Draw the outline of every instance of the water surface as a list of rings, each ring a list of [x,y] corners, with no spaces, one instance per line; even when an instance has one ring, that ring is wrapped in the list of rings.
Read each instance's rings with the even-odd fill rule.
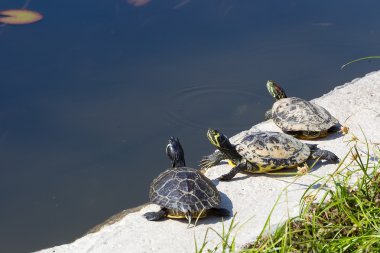
[[[341,84],[379,68],[380,61],[360,62],[340,71],[340,66],[350,60],[367,55],[378,55],[380,51],[380,2],[373,0],[356,1],[248,0],[185,0],[151,1],[93,0],[39,1],[5,0],[0,2],[0,10],[26,8],[40,12],[45,17],[38,23],[18,26],[0,25],[0,252],[26,252],[70,242],[110,216],[122,210],[147,202],[149,185],[152,179],[170,165],[163,151],[170,135],[179,137],[184,147],[188,165],[196,167],[201,156],[214,151],[205,135],[208,127],[216,128],[231,136],[261,121],[265,111],[273,102],[265,88],[267,79],[277,80],[290,95],[311,99],[320,96]]]

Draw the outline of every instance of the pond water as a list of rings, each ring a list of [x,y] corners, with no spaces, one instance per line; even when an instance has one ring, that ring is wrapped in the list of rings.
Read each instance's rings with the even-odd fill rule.
[[[293,0],[284,1],[266,0],[97,0],[35,1],[5,0],[0,2],[0,10],[27,8],[43,14],[43,19],[37,23],[25,25],[0,25],[0,252],[26,252],[70,242],[115,213],[148,202],[148,191],[151,180],[170,165],[164,152],[169,136],[178,136],[184,148],[188,165],[196,167],[201,156],[214,151],[206,136],[207,127],[216,128],[231,136],[263,120],[263,113],[273,102],[264,85],[268,79],[277,80],[290,95],[311,99],[323,95],[338,85],[380,68],[380,61],[360,62],[341,70],[339,66],[353,59],[369,55],[378,55],[380,51],[380,2],[375,0],[315,1]]]

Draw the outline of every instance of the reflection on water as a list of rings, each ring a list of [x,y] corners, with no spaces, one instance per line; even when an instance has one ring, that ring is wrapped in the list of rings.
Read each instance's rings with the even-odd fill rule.
[[[270,99],[267,97],[259,96],[253,85],[249,86],[242,86],[234,84],[226,87],[220,86],[213,86],[209,85],[188,87],[172,94],[169,100],[167,112],[168,120],[173,122],[173,124],[197,128],[201,130],[216,126],[221,129],[237,132],[247,126],[251,125],[260,118],[260,113],[264,110],[262,101]]]
[[[197,167],[200,157],[214,151],[206,137],[206,128],[215,127],[230,136],[248,128],[263,119],[263,113],[274,103],[265,86],[267,79],[275,79],[285,88],[288,95],[309,99],[320,96],[338,85],[378,68],[378,63],[360,62],[341,71],[340,66],[344,63],[364,55],[377,55],[380,50],[379,1],[373,1],[301,1],[176,0],[162,1],[115,0],[107,1],[37,1],[5,0],[0,2],[0,10],[19,9],[31,9],[43,14],[44,21],[22,26],[0,25],[0,213],[0,252],[27,252],[54,245],[70,242],[115,213],[148,201],[149,185],[152,179],[170,165],[165,155],[165,146],[170,135],[179,137],[184,147],[188,166]]]
[[[143,6],[149,3],[151,1],[149,0],[128,0],[128,4],[129,3],[137,7]]]

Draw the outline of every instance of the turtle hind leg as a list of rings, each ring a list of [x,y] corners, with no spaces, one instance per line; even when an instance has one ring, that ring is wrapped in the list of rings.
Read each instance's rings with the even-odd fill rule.
[[[317,159],[320,158],[321,160],[325,160],[330,161],[334,163],[338,163],[340,160],[333,152],[326,150],[316,149],[314,150],[310,150],[312,151],[311,156],[313,159]]]
[[[231,169],[230,172],[227,173],[217,178],[221,181],[230,181],[237,173],[245,170],[247,166],[246,165],[245,163],[241,163]]]
[[[291,131],[283,130],[284,133],[290,135],[295,138],[298,138],[303,135],[298,131]]]
[[[300,134],[300,139],[310,140],[320,138],[326,137],[328,133],[326,130],[324,131],[302,131],[301,136]]]
[[[231,215],[229,210],[224,208],[212,208],[208,210],[208,214],[211,215],[219,217],[230,217]]]
[[[335,125],[328,129],[328,132],[332,133],[333,132],[337,132],[341,131],[342,125],[339,123]]]
[[[317,148],[318,144],[305,143],[310,149],[312,152],[318,150],[318,146]]]
[[[164,217],[166,217],[167,213],[166,209],[164,208],[162,208],[162,209],[156,212],[148,212],[144,214],[144,216],[147,220],[152,221],[156,221],[162,219]]]
[[[283,132],[294,137],[295,138],[305,140],[311,140],[324,137],[328,135],[327,131],[285,131]]]

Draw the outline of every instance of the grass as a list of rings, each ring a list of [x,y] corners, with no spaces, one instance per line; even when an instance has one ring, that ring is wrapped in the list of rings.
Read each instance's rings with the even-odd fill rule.
[[[197,253],[201,253],[205,250],[208,243],[207,239],[208,233],[210,230],[215,233],[217,234],[221,241],[220,243],[211,249],[207,249],[208,253],[220,252],[224,253],[231,252],[235,252],[235,241],[236,235],[232,236],[232,232],[234,231],[238,224],[236,223],[235,222],[236,214],[235,214],[232,219],[228,228],[225,227],[225,223],[223,221],[222,226],[222,232],[220,233],[215,230],[212,228],[208,228],[206,231],[202,244],[199,249],[194,235],[195,248],[195,252]]]
[[[353,135],[348,141],[349,151],[333,173],[317,180],[304,192],[300,202],[300,212],[298,216],[289,219],[284,223],[276,228],[274,232],[269,235],[267,232],[271,215],[278,202],[274,206],[261,232],[255,241],[240,251],[245,253],[268,252],[294,253],[299,252],[380,252],[380,150],[378,145],[368,143],[365,136],[363,142]],[[223,227],[222,233],[218,233],[221,243],[206,251],[207,239],[207,232],[201,248],[196,248],[196,253],[209,252],[235,252],[236,235],[231,237],[235,226],[235,215],[227,230]],[[314,190],[317,184],[321,186]],[[364,147],[364,152],[359,147]]]
[[[364,57],[353,60],[341,66],[341,70],[342,69],[351,64],[355,62],[356,62],[360,61],[365,60],[380,59],[380,56],[366,56],[368,57]]]

